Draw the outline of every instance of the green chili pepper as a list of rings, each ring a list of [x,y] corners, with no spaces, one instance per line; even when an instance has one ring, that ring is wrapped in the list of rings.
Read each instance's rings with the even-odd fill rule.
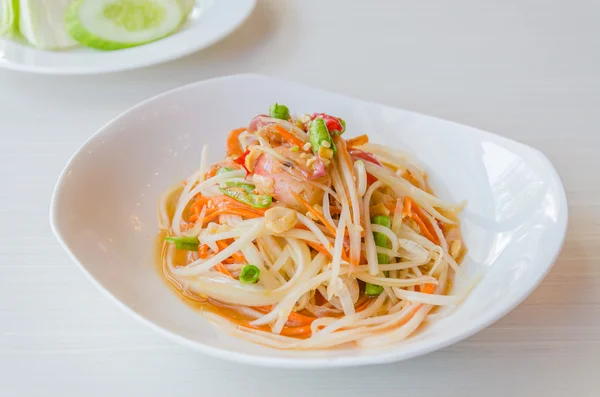
[[[259,279],[260,273],[260,269],[254,265],[248,264],[243,268],[239,277],[239,279],[242,283],[251,284],[256,284]]]
[[[272,196],[264,195],[259,195],[240,191],[235,188],[227,187],[229,188],[220,188],[220,191],[224,194],[238,201],[248,205],[254,208],[266,208],[270,206],[272,202]]]
[[[376,246],[388,248],[389,246],[388,238],[384,233],[374,232],[373,234]],[[391,227],[391,221],[390,217],[381,215],[379,216],[375,216],[371,219],[371,223],[380,225],[389,228]],[[367,283],[365,289],[365,294],[369,296],[377,296],[383,291],[383,287]],[[377,253],[378,264],[382,264],[389,263],[389,256],[386,254]]]
[[[248,183],[243,182],[239,182],[227,181],[226,183],[225,181],[225,186],[230,187],[238,187],[244,189],[247,193],[251,193],[256,189],[255,185]]]
[[[311,123],[309,129],[309,136],[313,151],[315,155],[319,153],[319,149],[322,145],[322,142],[325,141],[329,143],[334,155],[336,154],[336,148],[330,135],[325,122],[322,118],[315,118]]]
[[[198,238],[195,236],[183,236],[179,237],[175,236],[164,237],[164,240],[176,245],[176,249],[181,250],[196,251],[198,250],[199,242]]]
[[[216,175],[217,175],[227,172],[233,171],[233,169],[229,167],[223,167],[219,169],[216,173]]]
[[[270,106],[269,112],[271,117],[274,118],[285,120],[289,120],[290,118],[290,113],[288,108],[284,105],[280,105],[276,103]]]

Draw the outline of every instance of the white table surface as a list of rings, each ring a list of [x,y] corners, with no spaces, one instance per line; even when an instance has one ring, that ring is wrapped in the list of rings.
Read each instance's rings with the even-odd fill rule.
[[[237,32],[209,49],[178,61],[137,71],[90,77],[47,77],[0,70],[0,396],[316,396],[325,395],[362,396],[599,396],[600,392],[600,50],[600,1],[483,1],[473,0],[397,1],[261,0],[254,14]],[[540,287],[517,309],[492,326],[469,339],[438,352],[405,362],[385,366],[319,371],[299,371],[253,368],[204,356],[176,344],[128,316],[93,287],[59,247],[48,226],[48,205],[54,182],[69,156],[102,124],[140,100],[178,86],[206,78],[242,72],[257,72],[279,76],[350,95],[402,107],[486,129],[537,147],[551,159],[564,179],[570,210],[569,234],[561,257]]]

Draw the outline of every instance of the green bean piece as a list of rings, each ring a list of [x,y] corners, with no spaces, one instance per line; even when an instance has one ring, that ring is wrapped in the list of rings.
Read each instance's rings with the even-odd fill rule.
[[[164,238],[164,240],[175,244],[177,250],[181,250],[196,251],[198,250],[199,242],[198,238],[195,236],[169,236]]]
[[[271,117],[274,118],[285,120],[289,120],[290,118],[290,114],[289,110],[285,105],[281,105],[277,103],[274,103],[274,104],[270,106],[269,112]]]
[[[388,239],[386,235],[378,232],[374,232],[373,234],[376,246],[388,248],[389,246]],[[369,296],[378,296],[383,290],[384,287],[368,283],[367,283],[365,289],[365,294]],[[371,219],[371,223],[380,225],[389,228],[391,227],[391,221],[390,217],[386,216],[378,215],[380,216],[375,216]],[[389,263],[389,256],[386,254],[377,253],[378,264],[384,264]]]
[[[309,135],[310,141],[314,154],[318,156],[319,149],[322,145],[322,142],[325,141],[329,143],[330,147],[333,151],[334,156],[336,153],[336,148],[330,135],[325,122],[322,118],[315,118],[311,123],[309,129]]]
[[[254,265],[248,264],[243,268],[241,273],[239,277],[239,279],[242,283],[249,284],[254,284],[258,282],[260,275],[260,269]]]
[[[391,220],[389,216],[378,215],[372,218],[371,223],[380,225],[389,228],[391,227]],[[373,233],[373,234],[376,245],[380,247],[388,248],[389,244],[388,239],[385,234],[376,232]],[[386,254],[377,253],[378,263],[383,264],[389,263],[389,256]]]
[[[383,291],[383,287],[378,285],[375,285],[370,283],[366,283],[365,290],[365,294],[368,296],[374,297],[380,295]]]
[[[226,188],[220,188],[220,191],[224,194],[238,201],[248,205],[254,208],[266,208],[270,206],[272,202],[272,196],[248,193],[245,191],[241,191],[236,188],[228,187]]]

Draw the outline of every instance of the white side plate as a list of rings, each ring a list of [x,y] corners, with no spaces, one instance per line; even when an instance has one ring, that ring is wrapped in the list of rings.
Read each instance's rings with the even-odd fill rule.
[[[210,0],[198,0],[187,21],[179,31],[170,36],[152,43],[128,49],[116,51],[101,51],[85,48],[52,52],[39,50],[25,44],[0,37],[0,67],[35,73],[54,74],[90,74],[112,72],[137,68],[172,60],[189,54],[209,46],[226,36],[238,27],[251,13],[257,0],[230,0],[226,1]]]
[[[402,360],[436,350],[470,336],[503,316],[528,296],[550,269],[562,246],[567,224],[567,205],[563,186],[553,166],[540,152],[522,144],[473,128],[391,107],[371,103],[265,76],[239,75],[192,84],[147,100],[119,116],[96,133],[70,160],[58,182],[51,205],[51,223],[58,240],[95,283],[129,312],[169,336],[191,347],[220,357],[248,363],[281,367],[330,367],[381,363]],[[274,101],[285,104],[295,113],[324,112],[346,118],[349,137],[367,132],[372,140],[411,151],[428,169],[433,189],[445,200],[469,202],[462,218],[464,235],[469,252],[462,266],[466,276],[481,275],[481,279],[469,296],[450,316],[422,327],[416,334],[400,344],[380,349],[362,350],[350,347],[321,351],[279,351],[236,339],[213,327],[196,311],[184,304],[168,287],[157,271],[154,254],[158,227],[156,209],[159,196],[170,185],[185,178],[199,167],[201,146],[206,143],[210,144],[211,161],[222,159],[228,130],[248,124],[253,115],[265,112]],[[463,282],[457,277],[455,286],[459,289]]]

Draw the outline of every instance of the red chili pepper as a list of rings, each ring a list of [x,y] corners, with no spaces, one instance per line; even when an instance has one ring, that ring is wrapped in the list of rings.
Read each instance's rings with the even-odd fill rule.
[[[249,171],[246,167],[245,164],[245,160],[246,156],[250,153],[250,150],[249,149],[245,149],[247,150],[242,154],[233,160],[233,162],[240,165],[249,173]]]
[[[350,155],[358,158],[375,164],[379,166],[383,165],[370,153],[363,151],[359,149],[350,149],[349,151]]]
[[[369,173],[367,173],[367,182],[368,184],[372,184],[376,182],[378,179],[376,177]]]
[[[325,121],[328,131],[331,132],[337,131],[340,135],[345,131],[345,127],[341,120],[341,119],[322,113],[316,113],[311,116],[311,120],[314,120],[316,118],[321,118]]]

